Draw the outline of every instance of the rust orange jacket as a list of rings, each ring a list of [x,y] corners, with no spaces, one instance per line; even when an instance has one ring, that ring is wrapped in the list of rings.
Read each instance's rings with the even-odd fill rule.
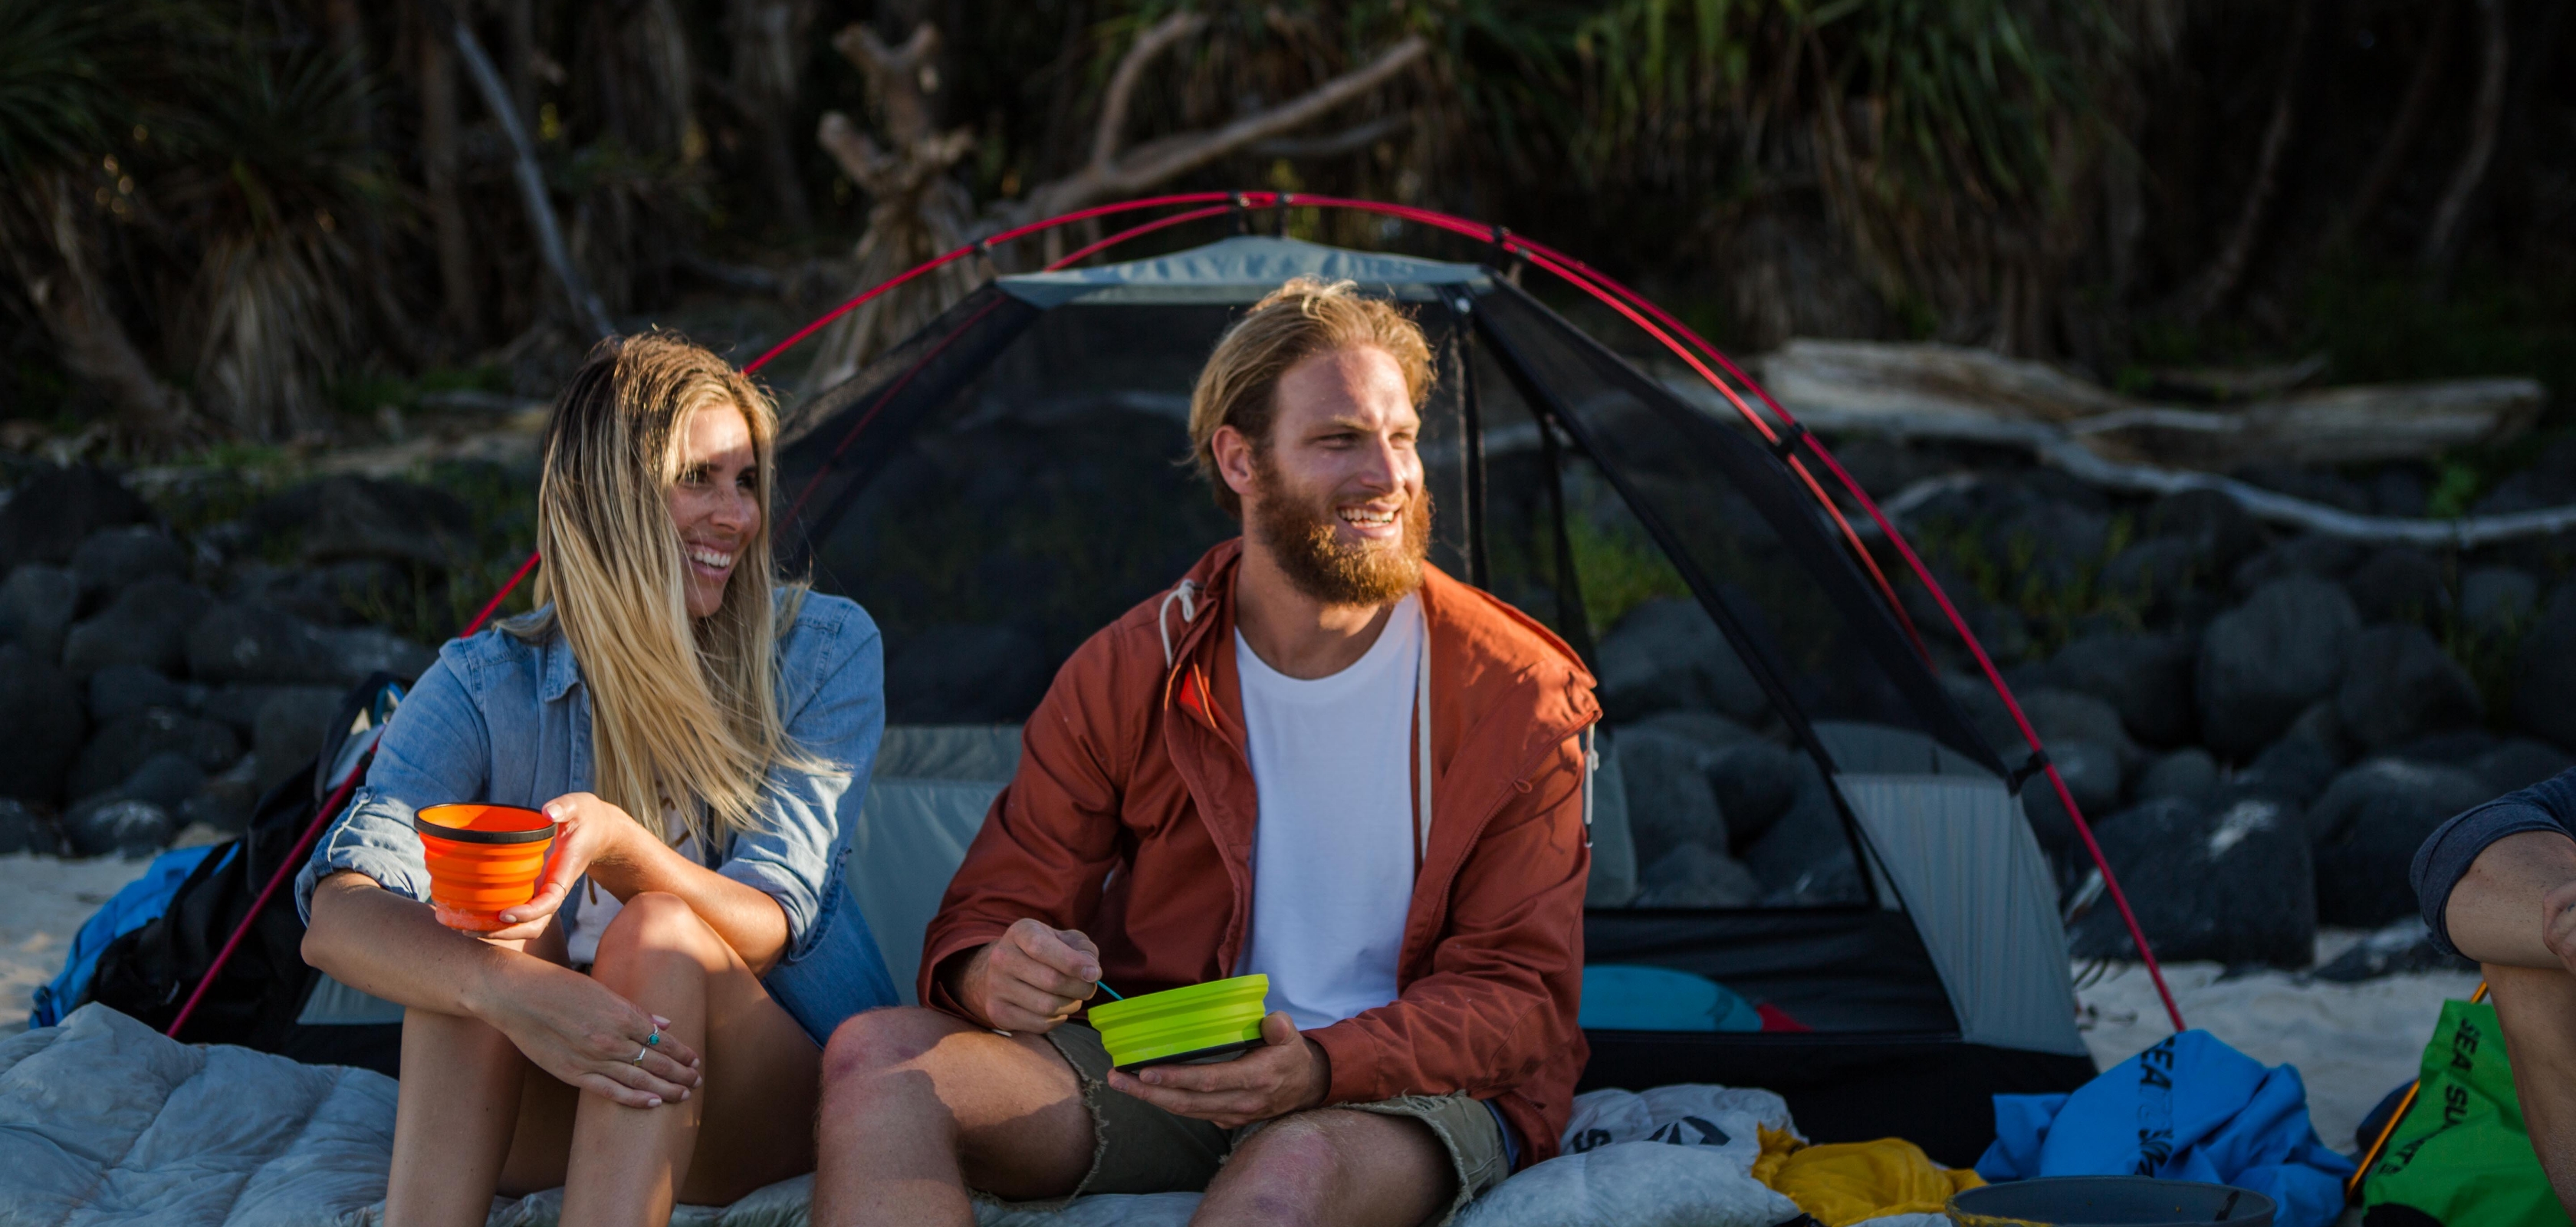
[[[1418,867],[1398,963],[1399,999],[1308,1034],[1330,1057],[1329,1102],[1366,1102],[1411,1093],[1462,1092],[1494,1102],[1522,1137],[1524,1164],[1553,1157],[1588,1050],[1577,1024],[1587,852],[1581,731],[1599,717],[1589,673],[1555,635],[1504,603],[1427,567],[1421,602],[1429,632],[1433,811],[1427,851]],[[1021,916],[1089,934],[1100,947],[1104,979],[1131,996],[1231,975],[1247,938],[1257,801],[1247,755],[1233,640],[1233,587],[1240,541],[1213,548],[1188,574],[1194,617],[1166,595],[1140,605],[1091,638],[1066,663],[1025,728],[1022,762],[971,845],[925,937],[920,1000],[965,1014],[938,983],[942,965],[993,941]]]

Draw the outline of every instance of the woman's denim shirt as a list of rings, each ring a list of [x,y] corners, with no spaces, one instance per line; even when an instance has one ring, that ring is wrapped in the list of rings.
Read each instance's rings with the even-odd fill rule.
[[[448,645],[401,702],[383,734],[365,782],[316,847],[295,883],[296,906],[309,923],[311,896],[321,877],[351,869],[410,899],[427,900],[429,882],[420,839],[410,825],[415,808],[442,803],[479,802],[536,808],[561,795],[595,787],[590,703],[574,654],[547,608]],[[843,865],[884,725],[882,648],[878,630],[860,606],[844,598],[807,593],[778,644],[777,703],[790,741],[832,771],[770,770],[764,800],[768,821],[730,837],[716,872],[762,891],[778,901],[788,923],[789,948],[763,983],[819,1042],[847,1015],[898,1000],[860,909],[846,898]],[[560,909],[567,924],[577,912],[582,892],[575,890]]]

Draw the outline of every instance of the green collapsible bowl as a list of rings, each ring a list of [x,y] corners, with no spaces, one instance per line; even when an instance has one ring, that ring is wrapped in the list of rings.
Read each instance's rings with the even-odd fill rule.
[[[1091,1006],[1087,1014],[1117,1069],[1128,1070],[1168,1063],[1196,1062],[1227,1057],[1260,1044],[1268,984],[1267,975],[1255,974],[1204,983]]]

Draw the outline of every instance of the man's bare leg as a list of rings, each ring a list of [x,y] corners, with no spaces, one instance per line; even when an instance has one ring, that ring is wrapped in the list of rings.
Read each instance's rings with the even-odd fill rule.
[[[930,1010],[900,1007],[864,1013],[843,1024],[826,1048],[812,1222],[817,1227],[973,1227],[968,1185],[1014,1201],[1058,1197],[1071,1193],[1093,1161],[1093,1130],[1074,1070],[1044,1037],[1029,1034],[1003,1036]]]
[[[2576,976],[2562,969],[2538,969],[2482,963],[2505,1038],[2516,1091],[2533,1146],[2562,1206],[2576,1207]]]
[[[1238,1146],[1210,1186],[1192,1221],[1193,1227],[1239,1227],[1289,1225],[1328,1227],[1413,1227],[1428,1220],[1456,1197],[1457,1179],[1449,1154],[1428,1125],[1417,1119],[1330,1108],[1298,1113],[1272,1121]]]

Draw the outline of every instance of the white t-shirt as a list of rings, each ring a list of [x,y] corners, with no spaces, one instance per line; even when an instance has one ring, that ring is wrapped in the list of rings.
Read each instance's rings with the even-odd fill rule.
[[[1263,663],[1236,632],[1236,650],[1249,755],[1258,801],[1251,926],[1237,974],[1267,974],[1271,1009],[1287,1011],[1301,1030],[1325,1026],[1397,999],[1397,961],[1413,886],[1416,839],[1413,755],[1417,682],[1426,632],[1417,596],[1400,601],[1377,640],[1359,660],[1335,675],[1313,680],[1291,679]]]

